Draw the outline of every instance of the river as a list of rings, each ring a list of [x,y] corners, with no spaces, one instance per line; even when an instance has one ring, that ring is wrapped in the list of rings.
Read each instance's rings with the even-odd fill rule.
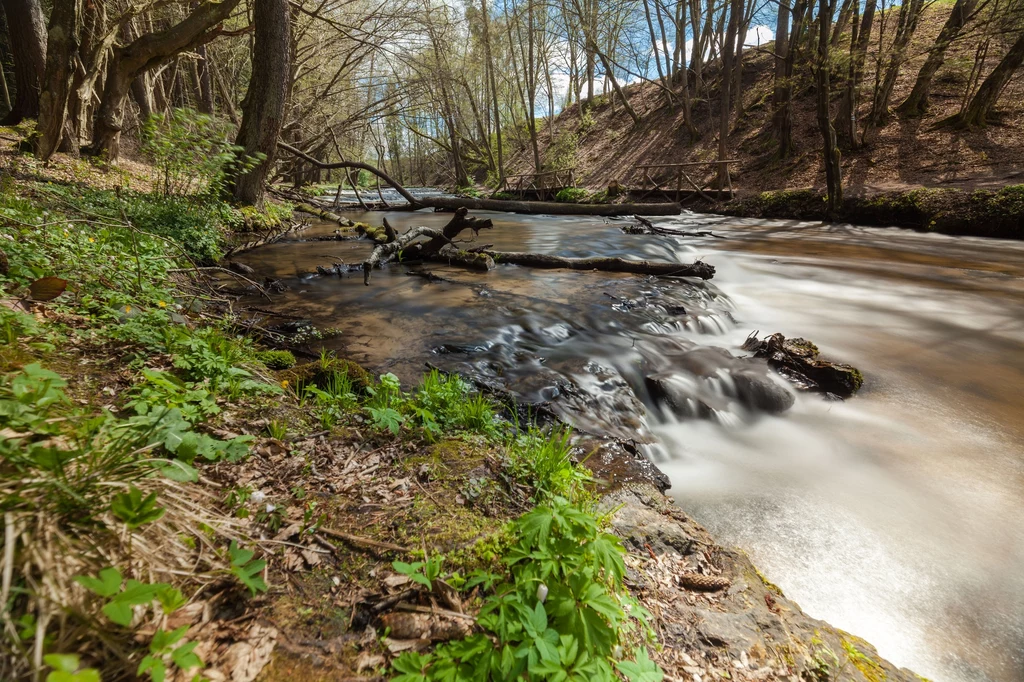
[[[544,252],[570,256],[609,255],[689,262],[699,257],[718,267],[710,283],[500,266],[486,274],[433,265],[425,268],[447,281],[410,277],[401,265],[376,272],[366,288],[358,271],[339,277],[309,276],[316,265],[360,262],[370,250],[365,241],[311,241],[335,229],[318,224],[297,241],[274,244],[244,255],[259,274],[283,278],[288,287],[276,306],[341,332],[325,344],[380,371],[393,371],[408,382],[420,374],[426,361],[498,382],[530,400],[544,399],[588,430],[648,441],[647,451],[672,481],[671,496],[724,543],[742,547],[765,574],[809,613],[868,640],[888,659],[938,681],[1024,681],[1024,243],[852,226],[738,219],[689,214],[655,223],[701,236],[632,235],[620,229],[628,220],[492,214],[496,226],[478,237],[498,249]],[[753,411],[738,404],[729,377],[755,367],[738,348],[752,330],[811,338],[828,357],[858,366],[866,376],[865,388],[846,403],[800,393],[793,408],[779,416]],[[653,373],[672,374],[711,414],[672,413],[647,394],[644,377]],[[399,232],[412,225],[443,226],[445,213],[386,213]],[[379,224],[385,213],[356,213],[352,218]]]

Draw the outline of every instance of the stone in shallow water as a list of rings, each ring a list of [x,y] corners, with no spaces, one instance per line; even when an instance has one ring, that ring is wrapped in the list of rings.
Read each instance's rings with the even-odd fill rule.
[[[762,340],[758,339],[756,333],[751,334],[743,345],[743,349],[754,353],[754,357],[767,359],[769,366],[800,389],[819,392],[845,399],[853,396],[863,385],[863,376],[859,370],[849,365],[820,359],[818,347],[809,341],[801,338],[788,339],[781,334],[776,333]]]

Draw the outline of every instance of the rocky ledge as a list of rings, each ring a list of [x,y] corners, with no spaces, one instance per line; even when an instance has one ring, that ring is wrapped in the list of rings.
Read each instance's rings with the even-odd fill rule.
[[[885,680],[920,682],[920,677],[881,658],[871,644],[807,615],[761,575],[741,551],[723,548],[701,527],[650,484],[634,484],[607,494],[601,501],[602,509],[613,513],[610,526],[629,551],[627,585],[651,613],[661,646],[656,656],[669,681],[708,682],[714,680],[843,680],[870,682]]]

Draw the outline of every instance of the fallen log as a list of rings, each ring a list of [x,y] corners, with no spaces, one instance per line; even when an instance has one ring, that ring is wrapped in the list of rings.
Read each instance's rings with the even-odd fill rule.
[[[450,197],[415,197],[400,184],[383,171],[369,164],[351,161],[325,163],[286,143],[278,142],[278,147],[299,157],[322,170],[337,169],[356,169],[368,171],[392,186],[409,204],[406,208],[412,210],[427,208],[450,210],[464,209],[497,211],[529,214],[584,215],[611,217],[631,215],[679,215],[681,211],[680,203],[624,204],[575,204],[554,202],[514,201]]]
[[[514,252],[505,252],[489,250],[484,252],[492,257],[496,263],[547,269],[591,270],[660,276],[695,277],[706,280],[711,279],[715,273],[714,266],[699,260],[689,265],[673,263],[633,260],[610,257],[570,258],[541,254]]]
[[[354,221],[308,203],[299,203],[294,206],[295,210],[309,214],[326,221],[335,222],[344,227],[352,227],[356,225]]]
[[[460,208],[530,214],[575,215],[584,215],[610,217],[633,215],[679,215],[682,207],[677,203],[627,204],[577,204],[556,202],[524,201],[444,197],[430,197],[417,200],[418,207],[428,207],[438,209],[454,210]]]

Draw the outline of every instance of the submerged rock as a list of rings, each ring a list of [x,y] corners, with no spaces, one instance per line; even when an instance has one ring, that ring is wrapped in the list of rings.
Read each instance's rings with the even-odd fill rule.
[[[760,340],[755,331],[747,339],[742,348],[747,351],[753,352],[755,357],[767,359],[769,366],[800,389],[825,393],[843,399],[853,396],[863,385],[863,375],[859,370],[849,365],[820,359],[818,347],[808,340],[800,338],[788,339],[781,334],[777,333]]]

